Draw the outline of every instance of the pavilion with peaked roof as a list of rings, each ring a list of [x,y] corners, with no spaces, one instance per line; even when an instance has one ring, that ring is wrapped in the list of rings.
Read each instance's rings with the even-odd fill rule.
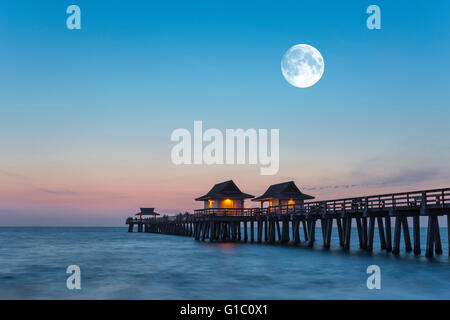
[[[213,187],[208,193],[202,196],[195,199],[197,201],[204,201],[204,209],[213,208],[244,208],[244,200],[252,198],[255,196],[245,193],[243,193],[232,180],[230,180],[214,185]]]
[[[286,182],[272,185],[271,185],[264,194],[251,200],[253,201],[260,201],[263,208],[264,202],[268,201],[270,206],[293,205],[303,205],[304,200],[314,199],[314,197],[303,193],[300,190],[293,181]]]
[[[142,216],[153,216],[153,218],[157,218],[155,217],[161,215],[153,210],[155,209],[153,208],[140,208],[141,211],[138,213],[136,213],[136,217],[137,215],[139,219],[142,220]]]

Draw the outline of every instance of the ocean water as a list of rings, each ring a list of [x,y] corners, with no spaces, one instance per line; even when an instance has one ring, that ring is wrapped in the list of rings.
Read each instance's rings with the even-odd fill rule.
[[[450,299],[450,259],[448,255],[447,228],[441,228],[441,232],[444,254],[431,259],[404,252],[398,257],[380,251],[377,231],[375,229],[374,252],[370,254],[359,250],[356,230],[353,230],[351,252],[344,252],[338,247],[337,230],[333,230],[332,249],[326,250],[321,248],[321,230],[317,230],[317,243],[316,248],[258,244],[215,244],[198,242],[189,237],[144,233],[128,233],[126,227],[112,228],[72,228],[30,227],[26,228],[2,227],[0,231],[0,299]],[[66,283],[68,276],[65,269],[70,265],[78,265],[81,270],[81,290],[67,290]],[[369,290],[366,285],[368,275],[365,271],[369,265],[378,265],[381,269],[381,290]],[[426,229],[422,229],[422,248],[424,248]]]

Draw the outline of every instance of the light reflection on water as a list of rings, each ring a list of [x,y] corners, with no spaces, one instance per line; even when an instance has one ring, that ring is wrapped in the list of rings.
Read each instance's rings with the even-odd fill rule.
[[[321,248],[321,231],[317,232],[317,247],[313,249],[278,245],[199,242],[187,237],[142,233],[128,233],[125,228],[0,228],[0,294],[1,299],[18,299],[180,299],[450,299],[450,265],[446,227],[441,232],[444,254],[433,259],[404,252],[398,257],[380,251],[377,235],[374,240],[374,252],[369,254],[358,249],[356,229],[352,235],[352,251],[344,252],[338,247],[337,232],[333,231],[332,249],[328,250]],[[72,264],[80,265],[82,275],[82,289],[69,291],[66,287],[66,267]],[[382,290],[368,290],[366,286],[366,267],[373,264],[380,265],[382,274]],[[425,244],[426,229],[422,229],[422,249]]]

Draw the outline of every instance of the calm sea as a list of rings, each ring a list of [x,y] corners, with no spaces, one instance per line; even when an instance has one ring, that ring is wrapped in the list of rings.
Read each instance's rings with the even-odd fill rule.
[[[448,255],[447,228],[441,228],[444,254],[432,259],[403,253],[398,257],[381,252],[375,231],[374,253],[370,254],[358,250],[356,230],[353,230],[353,248],[348,254],[336,247],[337,233],[334,229],[333,249],[327,250],[320,249],[321,231],[317,232],[317,249],[273,245],[249,244],[214,244],[198,242],[187,237],[142,233],[128,233],[126,228],[45,228],[33,227],[25,228],[5,227],[0,229],[0,299],[7,299],[450,299],[450,259]],[[70,265],[78,265],[81,269],[81,290],[68,290],[66,286],[66,268]],[[366,270],[369,265],[378,265],[381,269],[381,290],[369,290],[366,285],[367,276]],[[425,243],[425,228],[422,232],[422,249]]]

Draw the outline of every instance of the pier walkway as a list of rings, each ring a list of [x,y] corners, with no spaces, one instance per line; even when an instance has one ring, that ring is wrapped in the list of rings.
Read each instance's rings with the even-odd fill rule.
[[[450,188],[438,189],[329,200],[306,202],[302,205],[289,205],[260,208],[220,209],[207,209],[195,210],[193,214],[186,213],[182,215],[143,219],[129,218],[125,221],[131,233],[136,225],[139,232],[149,232],[188,236],[200,241],[221,242],[236,242],[298,244],[302,241],[300,234],[302,230],[304,240],[310,248],[315,244],[316,224],[320,223],[324,248],[330,248],[333,228],[337,229],[340,246],[345,250],[350,250],[351,231],[352,225],[356,224],[360,249],[372,251],[376,225],[382,250],[395,254],[399,253],[402,232],[405,251],[412,251],[417,255],[421,255],[420,232],[420,216],[427,217],[427,233],[425,251],[427,257],[443,253],[438,216],[446,216],[448,226],[450,223]],[[412,238],[408,221],[412,221]],[[450,228],[446,229],[450,240]],[[393,231],[391,224],[393,220]]]

